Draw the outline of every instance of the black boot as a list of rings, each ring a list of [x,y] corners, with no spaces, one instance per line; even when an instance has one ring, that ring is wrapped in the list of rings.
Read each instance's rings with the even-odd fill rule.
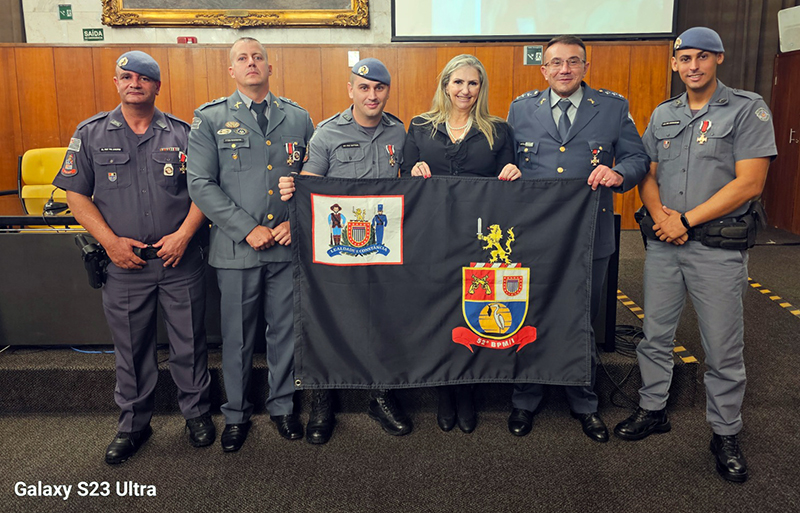
[[[438,401],[437,422],[440,429],[446,432],[452,430],[456,423],[455,388],[454,386],[441,386],[436,388],[438,395]]]
[[[335,421],[332,405],[333,393],[329,390],[313,390],[311,394],[311,404],[312,406],[306,430],[306,438],[309,443],[316,444],[324,444],[330,439],[334,427]]]
[[[467,433],[474,431],[477,425],[477,418],[474,406],[474,385],[457,385],[455,389],[457,408],[457,415],[458,425],[462,432]]]
[[[379,423],[384,431],[392,435],[397,436],[405,435],[411,432],[413,428],[413,424],[393,395],[390,390],[380,390],[373,392],[372,397],[368,410],[368,415]]]

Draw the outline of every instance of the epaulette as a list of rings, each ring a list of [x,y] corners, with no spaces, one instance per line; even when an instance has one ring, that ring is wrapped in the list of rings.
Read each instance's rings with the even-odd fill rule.
[[[285,103],[293,106],[305,111],[306,110],[297,103],[292,100],[285,97],[278,97],[281,101]]]
[[[318,124],[316,128],[319,129],[325,125],[333,120],[338,118],[340,116],[340,112],[322,121]]]
[[[78,124],[77,129],[79,129],[95,121],[102,119],[106,117],[110,114],[110,111],[105,111],[96,114],[93,116],[83,121]]]
[[[677,95],[663,101],[656,106],[658,106],[666,104],[672,102],[677,102],[680,96],[681,96],[685,93],[682,93]],[[678,103],[676,103],[676,107],[677,106],[681,105]]]
[[[616,98],[622,100],[626,100],[624,99],[626,98],[618,93],[605,89],[597,89],[598,92],[610,97]]]
[[[215,99],[208,102],[204,104],[197,108],[197,110],[202,110],[208,107],[209,106],[218,104],[223,102],[227,100],[227,97],[221,97],[216,99]]]
[[[182,119],[170,113],[164,113],[166,117],[170,119],[188,127],[191,125]]]
[[[534,90],[522,94],[515,98],[511,103],[521,100],[529,98],[534,98],[538,96],[542,92],[538,90]]]
[[[394,121],[399,123],[402,125],[404,125],[403,121],[401,119],[394,115],[390,113],[386,112],[384,112],[385,115]]]
[[[730,91],[735,95],[747,98],[751,100],[760,100],[764,98],[757,93],[734,88],[730,88]]]

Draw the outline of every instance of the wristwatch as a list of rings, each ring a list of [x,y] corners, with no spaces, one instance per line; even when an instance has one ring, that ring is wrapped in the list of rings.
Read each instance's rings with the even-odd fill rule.
[[[685,213],[681,213],[680,218],[681,221],[684,227],[688,230],[692,228],[685,215]]]

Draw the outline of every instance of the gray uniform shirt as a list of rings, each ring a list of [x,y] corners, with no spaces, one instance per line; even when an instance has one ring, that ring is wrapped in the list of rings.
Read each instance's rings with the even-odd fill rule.
[[[112,111],[100,113],[79,124],[69,146],[62,168],[53,183],[56,187],[91,197],[107,224],[117,236],[130,238],[148,244],[156,243],[164,236],[175,232],[181,225],[188,213],[191,203],[187,189],[185,169],[181,161],[181,153],[186,152],[189,125],[183,121],[156,109],[152,121],[144,135],[138,136],[128,126],[119,106]]]
[[[391,114],[383,113],[381,121],[371,135],[352,118],[352,107],[320,123],[309,144],[308,153],[309,157],[302,170],[319,175],[340,178],[386,178],[397,177],[402,161],[402,152],[405,139],[405,129],[403,123]]]
[[[735,163],[740,160],[777,156],[777,151],[770,111],[761,97],[755,93],[729,88],[717,80],[717,88],[709,102],[693,116],[685,93],[662,103],[654,110],[643,138],[645,148],[652,161],[658,163],[657,180],[661,201],[667,207],[682,212],[688,211],[703,203],[735,178]],[[749,207],[748,203],[724,217],[734,217],[744,214]]]

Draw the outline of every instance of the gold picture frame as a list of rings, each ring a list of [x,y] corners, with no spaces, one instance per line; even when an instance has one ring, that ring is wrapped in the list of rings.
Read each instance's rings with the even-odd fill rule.
[[[164,0],[103,0],[102,23],[108,26],[209,26],[238,28],[247,27],[331,27],[369,28],[368,0],[239,0],[235,2],[227,0],[175,0],[168,2],[170,7],[166,9],[157,7],[165,4]],[[238,8],[222,8],[223,4],[229,7],[234,5]]]

